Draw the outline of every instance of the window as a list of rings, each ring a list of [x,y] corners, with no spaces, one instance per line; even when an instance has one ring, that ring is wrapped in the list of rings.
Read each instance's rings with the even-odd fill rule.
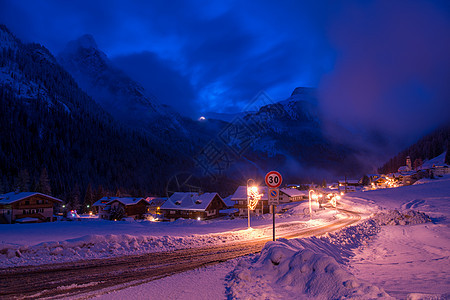
[[[26,200],[25,203],[25,205],[29,205],[30,203],[30,201]]]

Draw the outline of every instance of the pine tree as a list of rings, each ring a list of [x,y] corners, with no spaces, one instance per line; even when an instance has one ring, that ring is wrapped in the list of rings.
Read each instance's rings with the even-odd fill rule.
[[[22,192],[26,192],[30,191],[30,177],[28,171],[25,169],[23,169],[19,171],[18,178],[18,187],[17,185],[18,190]]]
[[[445,163],[450,165],[450,139],[448,142],[447,140],[446,152],[447,150],[445,158]]]
[[[80,210],[80,192],[78,184],[75,184],[70,194],[69,199],[69,204],[71,209],[74,210]]]
[[[38,188],[37,191],[43,194],[50,195],[51,195],[51,189],[49,180],[47,170],[46,168],[43,168],[40,175],[38,184]]]
[[[94,197],[94,201],[97,201],[105,196],[106,194],[104,190],[102,185],[101,185],[97,188],[97,192],[96,190]]]
[[[89,183],[86,190],[84,200],[84,207],[88,208],[88,211],[92,209],[92,206],[94,202],[94,194],[90,183]]]

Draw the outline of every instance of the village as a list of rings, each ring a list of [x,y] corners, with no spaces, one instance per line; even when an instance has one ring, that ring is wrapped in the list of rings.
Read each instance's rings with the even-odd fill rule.
[[[250,186],[239,186],[233,194],[223,198],[216,192],[175,192],[169,197],[149,197],[109,196],[103,197],[91,205],[86,205],[81,215],[74,209],[66,209],[65,201],[42,193],[34,192],[11,192],[0,195],[0,223],[7,224],[13,224],[80,220],[94,218],[113,221],[127,220],[172,221],[181,218],[185,219],[206,220],[224,217],[246,217],[252,215],[258,216],[272,212],[267,187],[256,187],[259,202],[248,211],[252,195],[249,191]],[[330,204],[335,207],[341,195],[351,192],[397,187],[411,184],[422,178],[436,178],[450,173],[450,168],[444,162],[445,152],[439,156],[424,163],[416,159],[413,166],[409,155],[406,159],[405,165],[399,168],[398,172],[389,174],[367,174],[359,179],[344,179],[327,185],[324,181],[321,185],[313,184],[290,184],[280,187],[278,202],[276,208],[276,213],[283,212],[293,203],[304,201],[313,201],[318,208]],[[309,214],[306,208],[304,213]]]

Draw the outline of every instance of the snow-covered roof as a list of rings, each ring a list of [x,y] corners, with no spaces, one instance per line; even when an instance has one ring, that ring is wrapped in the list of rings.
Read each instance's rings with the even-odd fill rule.
[[[11,204],[15,202],[19,201],[32,196],[39,195],[48,198],[57,202],[63,202],[63,201],[57,198],[51,196],[36,192],[11,192],[4,194],[0,195],[0,204]]]
[[[247,198],[247,187],[245,186],[239,186],[233,195],[232,194],[231,200],[235,201],[244,199],[245,201]],[[261,186],[263,187],[259,187],[258,190],[259,193],[263,193],[263,195],[261,198],[261,200],[268,200],[268,188],[265,186]]]
[[[290,197],[303,196],[308,194],[308,191],[301,191],[297,189],[293,188],[281,188],[280,191],[286,194]]]
[[[223,198],[223,200],[227,207],[233,207],[235,203],[231,200],[232,196],[231,194],[230,196]]]
[[[99,200],[92,204],[92,206],[96,206],[103,207],[107,205],[107,203],[111,201],[111,198],[109,197],[104,197],[100,199]]]
[[[163,205],[167,200],[167,198],[153,197],[148,197],[145,199],[150,205],[151,206],[157,206],[159,207]]]
[[[130,205],[134,205],[138,203],[143,200],[144,201],[148,204],[148,202],[143,198],[138,198],[140,197],[135,198],[131,197],[107,197],[111,200],[106,204],[108,205],[112,203],[113,201],[117,201],[121,203],[126,206]]]
[[[159,208],[163,209],[186,210],[204,211],[215,197],[216,195],[223,202],[222,198],[216,193],[204,193],[199,195],[198,193],[180,192],[176,192]]]

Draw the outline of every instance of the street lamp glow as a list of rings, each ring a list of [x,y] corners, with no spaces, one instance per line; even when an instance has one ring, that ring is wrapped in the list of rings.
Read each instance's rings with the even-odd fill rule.
[[[250,228],[250,210],[254,210],[255,209],[258,202],[262,196],[263,195],[258,193],[258,188],[255,184],[255,181],[252,179],[248,179],[247,182],[247,201],[248,221],[248,228]]]

